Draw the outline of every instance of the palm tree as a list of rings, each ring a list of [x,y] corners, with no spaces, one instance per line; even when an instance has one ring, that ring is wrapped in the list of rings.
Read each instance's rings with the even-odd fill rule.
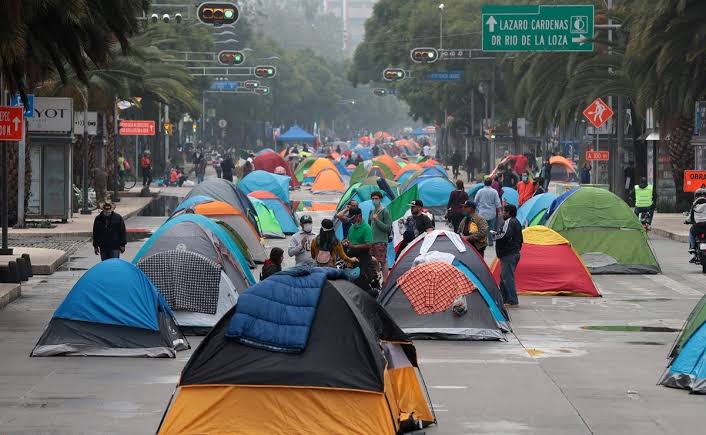
[[[7,84],[13,90],[25,91],[29,83],[38,82],[52,72],[56,72],[60,78],[65,79],[72,73],[82,80],[87,80],[87,71],[95,64],[100,65],[107,61],[115,41],[125,50],[128,46],[128,38],[138,32],[138,17],[149,9],[150,0],[34,0],[6,0],[3,5],[3,13],[0,19],[0,64]]]

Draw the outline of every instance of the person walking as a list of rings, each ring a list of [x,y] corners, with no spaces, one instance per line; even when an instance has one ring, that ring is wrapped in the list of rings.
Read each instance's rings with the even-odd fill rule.
[[[303,215],[300,219],[301,230],[291,237],[288,247],[288,255],[295,258],[295,266],[314,266],[315,262],[311,256],[311,247],[312,241],[315,237],[312,232],[313,228],[313,220],[311,216],[307,215]]]
[[[195,168],[195,172],[197,180],[197,184],[201,184],[204,181],[207,164],[205,157],[202,154],[198,159]]]
[[[147,187],[151,185],[152,181],[152,171],[153,167],[152,166],[151,153],[149,150],[145,150],[141,159],[140,165],[142,170],[143,180],[143,187]]]
[[[227,154],[224,159],[221,163],[222,178],[231,182],[233,182],[233,173],[235,166],[232,158],[230,154]]]
[[[522,176],[521,181],[518,183],[517,188],[519,199],[518,201],[520,206],[521,206],[530,199],[534,196],[535,188],[534,182],[529,180],[529,176],[526,172]]]
[[[451,162],[452,172],[454,179],[458,179],[460,171],[460,167],[462,162],[462,158],[457,148],[452,155],[451,158]]]
[[[121,215],[115,212],[113,204],[109,202],[102,203],[102,212],[95,218],[92,233],[94,251],[96,255],[100,255],[102,261],[113,258],[119,258],[120,254],[124,253],[127,242],[125,223]]]
[[[352,258],[347,256],[340,241],[336,237],[334,229],[333,220],[323,218],[319,235],[312,240],[311,247],[311,256],[319,267],[335,267],[339,259],[344,261],[350,268],[357,262],[357,258]]]
[[[519,305],[515,282],[515,273],[517,265],[520,260],[520,254],[523,243],[522,226],[516,218],[517,212],[517,208],[511,204],[506,204],[503,210],[504,225],[500,231],[493,236],[496,242],[496,254],[501,264],[501,274],[500,289],[506,306],[514,307]]]
[[[381,203],[383,195],[380,191],[376,191],[371,194],[371,199],[373,203],[374,207],[369,217],[369,224],[372,230],[372,239],[371,254],[378,262],[383,272],[383,279],[386,279],[388,274],[387,253],[392,227],[392,220],[389,212]]]
[[[477,213],[477,206],[475,202],[469,200],[464,203],[463,207],[464,217],[460,223],[459,227],[456,228],[456,232],[465,240],[472,244],[482,257],[488,244],[489,227],[487,221]]]
[[[274,246],[270,252],[269,258],[264,262],[260,278],[260,282],[272,275],[281,271],[282,267],[284,251],[280,248]]]
[[[473,175],[473,168],[474,164],[473,157],[471,153],[469,153],[466,158],[465,167],[466,165],[467,178],[467,182],[471,182]]]
[[[462,180],[456,180],[456,189],[451,192],[449,198],[447,205],[447,218],[451,223],[455,232],[459,227],[459,225],[464,216],[463,204],[469,199],[467,194],[464,189],[464,185]]]
[[[496,230],[497,217],[501,214],[501,202],[497,191],[492,186],[492,181],[490,177],[486,177],[484,181],[484,187],[479,190],[476,194],[474,201],[477,205],[477,210],[481,217],[487,221],[490,230]],[[488,234],[488,246],[493,246],[494,241],[490,234]]]

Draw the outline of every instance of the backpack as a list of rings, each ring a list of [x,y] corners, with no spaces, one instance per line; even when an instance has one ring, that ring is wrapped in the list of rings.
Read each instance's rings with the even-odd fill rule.
[[[316,256],[315,260],[318,266],[323,267],[335,267],[335,263],[333,260],[333,256],[331,251],[335,248],[335,243],[332,247],[327,247],[330,249],[324,249],[319,245],[319,251]],[[317,246],[319,243],[319,239],[317,241]]]

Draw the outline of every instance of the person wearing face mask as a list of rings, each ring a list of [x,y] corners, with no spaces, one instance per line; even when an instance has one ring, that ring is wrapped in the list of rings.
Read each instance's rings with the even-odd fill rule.
[[[371,253],[380,264],[383,274],[383,279],[387,278],[388,273],[387,256],[387,250],[392,228],[392,220],[389,212],[381,203],[383,195],[380,191],[376,191],[371,194],[371,197],[374,207],[369,217],[369,224],[372,229],[372,244]]]
[[[527,173],[523,173],[521,181],[517,185],[517,189],[519,196],[519,205],[522,206],[523,204],[534,196],[535,189],[535,185],[533,181],[529,180],[529,176]]]
[[[295,258],[296,266],[315,265],[315,263],[311,256],[311,247],[312,241],[315,237],[312,231],[313,227],[313,221],[312,217],[308,215],[305,215],[300,218],[301,230],[293,235],[288,246],[288,255]]]
[[[349,256],[358,258],[360,266],[360,277],[354,281],[358,286],[369,292],[376,280],[375,268],[370,254],[370,250],[373,241],[372,230],[370,226],[363,220],[361,209],[357,207],[349,209],[349,214],[352,224],[349,230],[347,239],[342,242]]]
[[[102,212],[95,218],[93,228],[93,241],[94,251],[96,255],[100,255],[102,261],[113,258],[119,258],[121,253],[125,253],[125,247],[127,243],[126,234],[126,228],[123,218],[119,214],[114,212],[113,205],[109,201],[102,204]]]
[[[465,240],[474,246],[482,257],[488,244],[488,235],[489,227],[487,221],[477,213],[477,206],[475,202],[468,200],[463,205],[463,210],[464,216],[456,232]]]

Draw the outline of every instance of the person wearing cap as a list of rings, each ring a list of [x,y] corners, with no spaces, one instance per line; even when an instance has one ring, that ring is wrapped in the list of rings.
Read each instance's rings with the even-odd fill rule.
[[[315,265],[315,263],[311,256],[311,247],[312,241],[315,237],[312,231],[313,229],[313,221],[312,217],[308,215],[304,215],[300,219],[301,230],[291,237],[288,247],[288,255],[295,258],[296,266]]]
[[[416,236],[417,236],[426,232],[432,232],[434,229],[434,224],[431,218],[425,213],[423,211],[424,206],[422,200],[413,200],[410,204],[410,210],[415,223],[416,232]]]
[[[475,202],[468,200],[463,205],[463,210],[464,216],[456,232],[465,240],[472,244],[482,257],[488,244],[488,233],[489,227],[487,221],[477,213],[477,206]]]
[[[121,254],[125,252],[125,247],[127,243],[126,230],[125,224],[122,216],[115,212],[113,206],[109,201],[102,204],[102,212],[95,218],[93,228],[93,241],[94,251],[96,255],[100,255],[102,261],[113,258],[119,258]]]
[[[387,256],[387,252],[392,226],[392,220],[389,212],[381,203],[383,195],[380,191],[375,191],[371,193],[371,199],[375,207],[370,214],[369,219],[369,224],[372,229],[372,242],[371,253],[380,264],[383,274],[383,279],[387,278],[388,273]]]

